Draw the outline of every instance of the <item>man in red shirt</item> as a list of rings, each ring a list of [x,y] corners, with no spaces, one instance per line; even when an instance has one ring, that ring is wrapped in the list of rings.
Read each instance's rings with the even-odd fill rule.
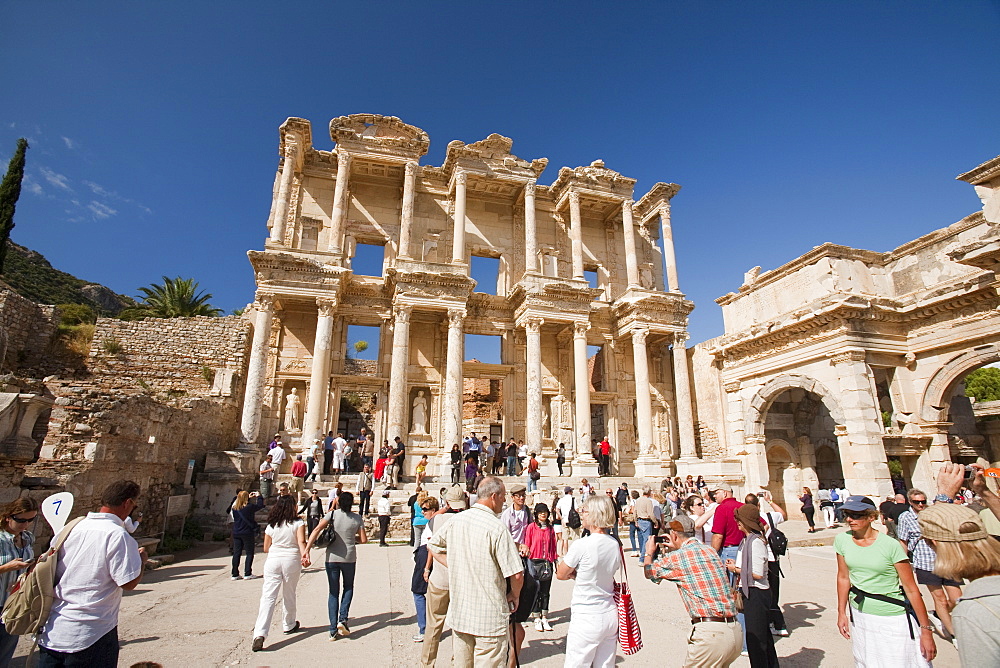
[[[301,503],[301,495],[304,491],[304,482],[308,468],[300,453],[293,463],[291,469],[292,480],[291,491],[295,494],[296,502]]]
[[[735,510],[743,504],[734,498],[731,485],[725,482],[720,482],[711,487],[714,501],[719,504],[714,513],[712,529],[712,547],[719,552],[724,564],[726,559],[731,559],[735,560],[739,545],[744,535],[735,518]]]
[[[607,437],[604,437],[600,444],[600,455],[601,475],[607,476],[611,476],[610,463],[610,444],[607,439]]]

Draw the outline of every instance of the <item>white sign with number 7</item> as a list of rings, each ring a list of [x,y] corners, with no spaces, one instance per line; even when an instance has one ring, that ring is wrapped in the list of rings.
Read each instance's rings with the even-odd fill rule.
[[[57,536],[65,525],[71,513],[74,503],[74,497],[72,493],[68,492],[59,492],[48,497],[42,502],[41,507],[42,513],[52,528],[54,536]]]

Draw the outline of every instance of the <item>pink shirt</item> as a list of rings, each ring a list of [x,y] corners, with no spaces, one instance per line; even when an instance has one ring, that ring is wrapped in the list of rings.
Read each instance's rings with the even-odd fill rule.
[[[544,559],[554,562],[558,559],[556,543],[554,531],[551,525],[540,527],[537,523],[533,522],[526,528],[524,539],[524,544],[529,548],[529,557],[533,559]]]

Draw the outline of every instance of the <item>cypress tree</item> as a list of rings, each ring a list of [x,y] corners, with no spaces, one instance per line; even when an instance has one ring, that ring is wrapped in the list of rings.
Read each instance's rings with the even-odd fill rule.
[[[14,155],[10,161],[8,169],[0,185],[0,275],[3,273],[11,230],[15,227],[14,216],[16,203],[19,198],[24,171],[25,161],[25,154],[28,144],[26,138],[20,138],[17,143],[17,148]]]

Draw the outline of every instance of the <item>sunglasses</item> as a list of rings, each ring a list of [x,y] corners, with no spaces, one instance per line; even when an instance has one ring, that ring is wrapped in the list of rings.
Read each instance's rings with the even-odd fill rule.
[[[35,518],[27,519],[21,518],[13,516],[9,518],[12,522],[19,524],[27,524],[33,521]]]
[[[922,500],[917,500],[913,499],[909,502],[914,505],[927,505],[927,501],[926,499]]]
[[[693,506],[703,506],[706,504],[702,503],[694,503]]]
[[[867,513],[856,512],[850,511],[843,511],[843,515],[848,518],[856,520],[860,519],[864,519],[867,517]]]

